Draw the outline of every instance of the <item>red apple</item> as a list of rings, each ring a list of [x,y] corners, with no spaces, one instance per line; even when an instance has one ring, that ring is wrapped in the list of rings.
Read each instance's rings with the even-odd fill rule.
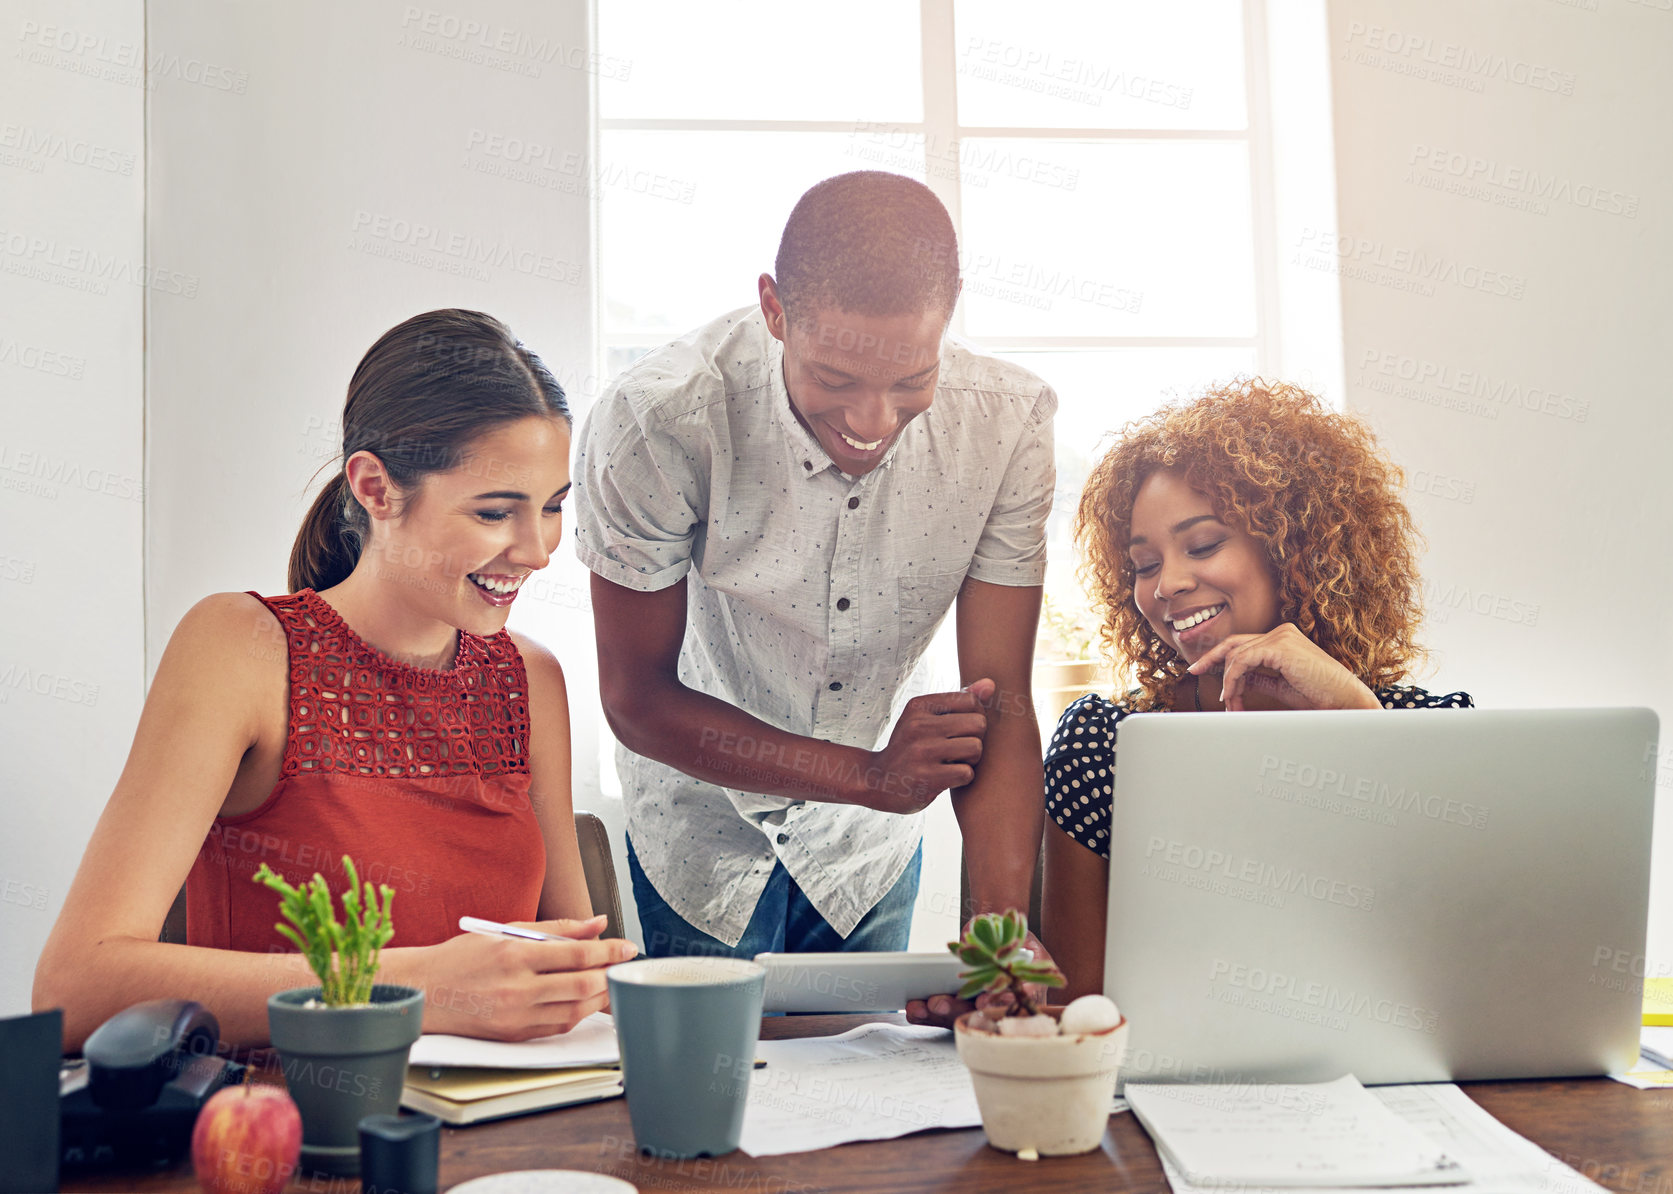
[[[296,1170],[301,1148],[302,1126],[299,1111],[287,1092],[277,1085],[257,1083],[224,1088],[211,1096],[196,1119],[192,1139],[193,1166],[198,1180],[207,1194],[279,1194]]]

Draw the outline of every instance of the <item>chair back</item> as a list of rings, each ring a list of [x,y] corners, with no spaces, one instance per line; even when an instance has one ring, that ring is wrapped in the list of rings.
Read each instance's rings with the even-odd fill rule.
[[[574,815],[577,840],[590,903],[594,914],[603,914],[608,918],[603,937],[624,937],[623,913],[614,861],[604,823],[596,814],[578,810]]]

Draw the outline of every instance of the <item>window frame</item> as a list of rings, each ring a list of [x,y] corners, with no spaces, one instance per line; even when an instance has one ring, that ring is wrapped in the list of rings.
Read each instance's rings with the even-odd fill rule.
[[[957,145],[969,138],[1112,142],[1144,140],[1237,142],[1245,144],[1249,175],[1256,332],[1248,336],[982,336],[976,345],[986,351],[1147,348],[1234,348],[1254,351],[1257,371],[1266,376],[1283,376],[1279,327],[1279,288],[1271,97],[1269,92],[1266,0],[1241,0],[1244,53],[1245,125],[1240,129],[1060,128],[1041,126],[991,127],[958,123],[958,61],[953,0],[919,0],[923,119],[913,122],[893,122],[878,126],[891,134],[924,138],[926,183],[947,208],[961,244],[965,243],[960,172],[932,170],[936,147]],[[595,120],[597,135],[615,131],[854,133],[853,121],[720,120],[672,118],[604,118]],[[666,334],[610,334],[605,324],[602,268],[596,296],[599,360],[604,360],[608,346],[654,348],[668,340]],[[966,340],[962,302],[955,310],[949,332]],[[602,228],[602,196],[594,193],[593,228]],[[598,33],[594,0],[594,39]]]

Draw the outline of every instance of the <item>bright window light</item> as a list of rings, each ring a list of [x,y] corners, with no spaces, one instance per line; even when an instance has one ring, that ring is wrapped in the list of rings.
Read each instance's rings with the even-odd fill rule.
[[[1104,0],[1094,3],[1021,5],[1012,0],[956,0],[958,116],[965,126],[1076,128],[1242,129],[1246,123],[1242,0],[1195,0],[1188,4],[1164,4],[1149,0]]]
[[[1297,217],[1274,198],[1274,169],[1282,166],[1297,210],[1332,211],[1328,118],[1308,134],[1325,146],[1319,170],[1296,183],[1308,161],[1275,160],[1271,91],[1299,96],[1295,80],[1305,75],[1307,112],[1328,111],[1323,0],[1292,0],[1270,21],[1264,0],[1198,0],[1183,6],[1144,0],[1083,0],[1025,7],[1012,0],[853,0],[839,7],[742,0],[715,7],[681,0],[597,0],[600,71],[598,173],[602,358],[613,375],[639,354],[720,314],[756,302],[756,276],[772,270],[778,239],[793,203],[815,181],[852,170],[883,169],[925,180],[948,206],[959,232],[965,288],[950,330],[977,348],[1025,365],[1057,389],[1057,490],[1048,530],[1050,565],[1045,594],[1057,610],[1091,616],[1077,582],[1068,523],[1096,455],[1125,422],[1238,375],[1281,376],[1286,351],[1301,378],[1322,355],[1306,334],[1280,337],[1279,313],[1325,344],[1336,321],[1333,279],[1286,277],[1276,249],[1278,224]],[[913,948],[944,943],[958,881],[957,831],[944,800],[932,808]],[[957,676],[951,617],[923,665],[942,684]],[[1267,37],[1275,28],[1288,56],[1274,72]],[[613,744],[606,729],[599,753],[608,788]]]

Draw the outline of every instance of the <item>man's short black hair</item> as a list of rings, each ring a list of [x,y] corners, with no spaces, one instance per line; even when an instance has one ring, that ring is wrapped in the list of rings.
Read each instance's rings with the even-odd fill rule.
[[[868,315],[891,316],[932,310],[949,318],[958,295],[959,273],[956,233],[946,209],[927,186],[904,176],[878,171],[861,171],[836,176],[818,183],[799,199],[785,227],[775,262],[777,292],[791,322],[807,325],[820,311],[838,310]]]

